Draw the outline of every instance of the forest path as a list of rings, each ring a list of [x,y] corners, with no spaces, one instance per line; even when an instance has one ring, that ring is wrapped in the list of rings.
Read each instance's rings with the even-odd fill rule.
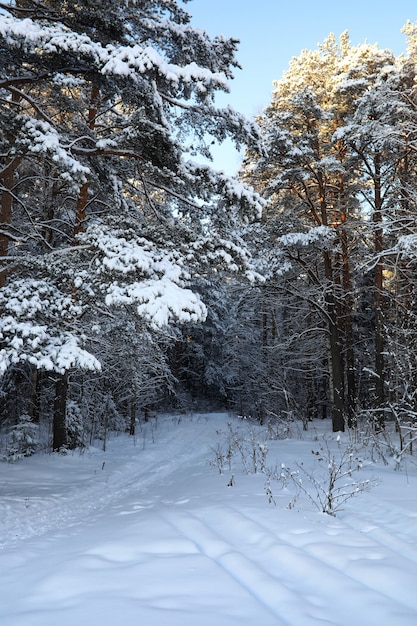
[[[186,418],[164,418],[147,425],[134,442],[123,435],[110,441],[107,452],[93,450],[77,456],[39,455],[12,466],[0,465],[0,524],[2,547],[0,551],[0,623],[4,626],[82,626],[91,622],[106,626],[145,624],[149,626],[316,626],[364,626],[372,623],[414,626],[417,622],[417,560],[416,505],[408,506],[417,482],[417,475],[409,476],[409,483],[397,472],[386,473],[383,487],[354,499],[336,518],[315,512],[307,501],[288,511],[289,493],[273,485],[276,506],[270,505],[265,494],[265,474],[246,475],[236,465],[233,486],[228,488],[231,473],[220,474],[212,460],[220,431],[224,431],[228,417],[222,414]],[[271,442],[271,456],[309,460],[311,443],[297,439]]]

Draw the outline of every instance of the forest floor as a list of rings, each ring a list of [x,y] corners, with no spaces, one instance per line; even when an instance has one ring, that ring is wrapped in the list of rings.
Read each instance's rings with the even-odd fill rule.
[[[343,452],[350,443],[347,433],[339,437],[329,432],[329,422],[313,423],[306,433],[294,423],[286,439],[266,439],[265,432],[222,413],[177,418],[166,416],[142,425],[137,437],[111,436],[105,452],[97,446],[65,455],[40,453],[12,464],[0,463],[0,625],[5,626],[120,626],[312,626],[316,625],[347,626],[383,625],[410,626],[417,624],[417,468],[411,456],[396,470],[397,461],[370,438],[347,459]],[[315,505],[331,469],[342,459],[333,492],[335,509],[351,491],[358,495],[347,500],[333,516],[323,513]],[[345,472],[351,462],[362,470]],[[301,493],[296,483],[303,476]],[[375,483],[364,491],[368,479]]]

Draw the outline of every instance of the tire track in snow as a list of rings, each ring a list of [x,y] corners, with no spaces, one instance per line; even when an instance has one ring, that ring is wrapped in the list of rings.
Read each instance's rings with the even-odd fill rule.
[[[409,537],[409,541],[400,537],[396,532],[387,525],[363,515],[360,515],[350,512],[340,517],[340,518],[346,526],[366,536],[385,548],[411,562],[417,565],[417,554],[416,535]]]
[[[242,554],[242,546],[237,549],[230,543],[219,535],[214,529],[194,514],[187,513],[164,515],[164,520],[172,526],[175,530],[194,543],[198,551],[212,561],[227,574],[275,618],[277,626],[293,626],[297,621],[296,614],[300,605],[298,592],[291,589],[280,580],[269,572],[258,562]],[[300,623],[305,623],[306,613],[298,613]],[[315,605],[311,603],[311,612],[315,610]],[[309,604],[309,600],[307,599],[302,608]]]
[[[97,456],[97,466],[106,463],[106,470],[101,473],[93,474],[83,483],[69,489],[65,494],[57,488],[54,494],[42,496],[21,497],[19,519],[16,518],[16,502],[20,496],[3,496],[0,503],[0,550],[15,546],[25,540],[77,526],[93,515],[99,515],[109,507],[115,507],[117,503],[127,496],[145,495],[153,485],[165,481],[181,463],[187,464],[206,457],[210,446],[199,445],[194,452],[187,429],[187,420],[170,428],[164,425],[163,436],[145,450],[138,446],[132,457],[115,465],[111,470],[106,471],[112,459],[104,453]],[[203,436],[215,429],[214,425],[202,424],[201,435]],[[158,458],[157,449],[162,454]],[[9,520],[13,514],[13,523]]]
[[[320,556],[315,553],[315,545],[304,541],[302,546],[296,533],[292,535],[290,531],[284,535],[277,536],[257,519],[255,520],[230,506],[230,522],[229,527],[233,528],[236,540],[239,540],[235,529],[242,528],[246,523],[246,530],[245,537],[251,531],[259,536],[259,529],[263,530],[263,548],[272,558],[272,567],[275,562],[285,561],[286,572],[292,572],[296,581],[301,572],[311,570],[311,575],[313,582],[319,575],[322,583],[326,577],[327,589],[335,588],[329,595],[337,594],[337,589],[343,588],[348,589],[353,587],[349,583],[354,583],[357,591],[353,590],[349,593],[363,592],[365,588],[370,600],[373,596],[375,604],[379,603],[383,606],[387,597],[401,609],[413,612],[413,624],[416,617],[417,604],[414,591],[417,569],[413,567],[409,573],[405,567],[398,570],[398,578],[393,582],[391,567],[390,574],[385,577],[372,575],[372,570],[375,566],[375,560],[370,559],[372,569],[366,574],[363,565],[354,573],[336,564],[334,553],[330,550],[324,553],[320,543]],[[395,547],[391,548],[378,541],[378,545],[393,551],[393,556],[396,557],[397,551]],[[356,552],[366,548],[368,555],[375,546],[355,547]],[[325,577],[325,568],[329,569],[329,576]],[[382,618],[387,617],[382,607]],[[408,559],[413,566],[416,561]],[[355,559],[351,563],[354,569]],[[345,623],[350,626],[350,620]],[[366,559],[366,552],[362,558]],[[352,530],[357,531],[352,525]],[[386,560],[388,555],[383,555]],[[342,604],[344,599],[339,599]],[[342,528],[341,536],[344,536]],[[349,610],[349,599],[347,607]]]

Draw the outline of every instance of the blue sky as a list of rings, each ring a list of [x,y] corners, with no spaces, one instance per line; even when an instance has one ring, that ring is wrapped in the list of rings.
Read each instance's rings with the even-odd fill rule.
[[[337,36],[347,29],[353,45],[364,42],[377,43],[383,48],[391,48],[397,55],[406,51],[406,40],[400,29],[409,20],[417,22],[417,0],[409,0],[301,0],[193,0],[184,6],[192,16],[194,25],[205,30],[211,35],[222,34],[240,39],[238,59],[244,69],[236,72],[236,77],[231,83],[231,93],[219,100],[220,105],[230,104],[234,108],[250,117],[260,112],[271,101],[272,81],[278,79],[287,68],[291,58],[298,55],[302,49],[313,49],[332,32]],[[238,169],[239,157],[226,146],[215,154],[215,167],[233,173]]]

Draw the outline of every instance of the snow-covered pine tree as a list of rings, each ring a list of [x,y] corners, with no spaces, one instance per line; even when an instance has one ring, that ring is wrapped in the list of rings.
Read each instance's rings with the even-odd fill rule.
[[[316,353],[319,375],[322,379],[321,362],[328,363],[330,400],[334,430],[344,430],[345,419],[352,426],[358,400],[356,373],[354,313],[360,299],[358,288],[362,277],[356,266],[366,255],[364,247],[372,241],[365,234],[373,235],[374,281],[374,311],[381,315],[381,264],[379,260],[382,251],[381,208],[393,188],[393,174],[398,163],[398,150],[387,150],[392,128],[386,125],[395,119],[394,110],[401,111],[398,99],[387,98],[386,82],[395,71],[396,60],[392,52],[367,44],[352,46],[345,32],[338,45],[333,34],[315,51],[305,51],[291,61],[289,69],[276,84],[271,103],[259,120],[263,133],[266,157],[248,156],[244,176],[269,197],[270,203],[266,213],[265,242],[270,244],[271,280],[283,284],[281,299],[293,308],[297,297],[303,304],[298,334],[304,338],[318,332],[323,334],[325,356]],[[378,363],[382,353],[381,324],[376,324],[375,359]],[[370,347],[369,327],[361,345]],[[376,105],[371,115],[364,114],[372,103]],[[305,304],[310,302],[310,313],[305,315]],[[377,177],[375,167],[378,161],[380,170]],[[369,207],[373,216],[373,224],[369,219]],[[364,211],[364,200],[370,202]]]
[[[367,200],[373,217],[375,253],[370,261],[380,273],[375,274],[382,284],[376,304],[380,312],[376,330],[380,332],[381,357],[375,363],[375,369],[367,374],[374,380],[377,393],[377,417],[382,427],[385,414],[393,416],[399,422],[415,422],[417,411],[416,345],[417,341],[415,319],[416,311],[415,254],[417,162],[417,153],[415,140],[417,126],[416,109],[416,59],[417,25],[408,22],[402,31],[407,35],[407,54],[398,58],[395,67],[387,68],[386,75],[374,93],[363,97],[357,118],[357,125],[351,129],[355,135],[355,145],[360,146],[366,159],[373,165],[378,156],[377,167],[370,167],[368,174],[371,179]],[[359,124],[364,132],[363,140],[359,141]],[[374,187],[379,191],[374,202]],[[384,374],[379,376],[378,364]]]
[[[343,266],[334,252],[336,240],[343,255],[348,245],[346,228],[347,208],[354,209],[349,201],[351,177],[347,168],[344,147],[332,138],[342,116],[342,106],[336,107],[335,86],[340,60],[349,50],[348,37],[343,36],[340,47],[331,35],[316,51],[303,51],[299,57],[292,59],[289,69],[275,85],[272,102],[260,119],[267,148],[267,156],[256,161],[256,165],[247,165],[247,174],[266,190],[275,209],[270,212],[280,213],[278,220],[273,215],[272,224],[280,223],[278,237],[280,252],[288,268],[298,266],[297,280],[302,279],[318,293],[314,299],[319,308],[310,310],[313,318],[321,311],[326,324],[329,349],[327,360],[329,364],[330,392],[334,430],[344,430],[344,377],[342,320],[349,320],[348,300],[343,297],[344,284],[349,282],[349,269],[345,264],[346,276],[341,275]],[[323,332],[322,324],[312,324],[316,331]],[[343,307],[347,311],[341,316]]]
[[[174,321],[196,321],[205,318],[205,307],[198,295],[188,287],[194,277],[214,264],[233,270],[248,267],[248,257],[241,240],[234,241],[227,224],[259,217],[263,202],[251,189],[198,161],[199,156],[210,157],[210,143],[232,137],[237,142],[254,146],[258,141],[257,127],[231,108],[217,109],[213,100],[217,91],[226,91],[236,66],[237,40],[210,36],[190,25],[190,16],[176,0],[51,2],[25,0],[0,3],[0,91],[1,198],[0,237],[2,305],[1,356],[6,371],[24,367],[29,373],[40,369],[55,373],[54,450],[66,444],[65,425],[66,402],[73,369],[99,370],[97,326],[97,317],[113,318],[112,308],[121,307],[128,314],[137,314],[151,331]],[[220,233],[212,216],[218,211],[224,214]]]
[[[336,135],[355,160],[360,182],[358,186],[362,211],[361,234],[367,242],[367,256],[374,260],[369,263],[373,269],[370,276],[373,299],[374,336],[370,337],[374,358],[373,367],[375,374],[372,384],[375,390],[371,395],[375,411],[375,419],[381,428],[384,420],[385,386],[386,376],[384,362],[385,343],[384,338],[384,264],[382,258],[384,247],[383,223],[388,217],[390,209],[396,202],[394,191],[399,164],[403,157],[403,152],[394,137],[401,124],[400,120],[407,114],[401,100],[396,93],[399,83],[398,63],[392,51],[379,49],[377,45],[366,44],[351,49],[342,66],[338,91],[352,103],[346,125],[338,128]]]

